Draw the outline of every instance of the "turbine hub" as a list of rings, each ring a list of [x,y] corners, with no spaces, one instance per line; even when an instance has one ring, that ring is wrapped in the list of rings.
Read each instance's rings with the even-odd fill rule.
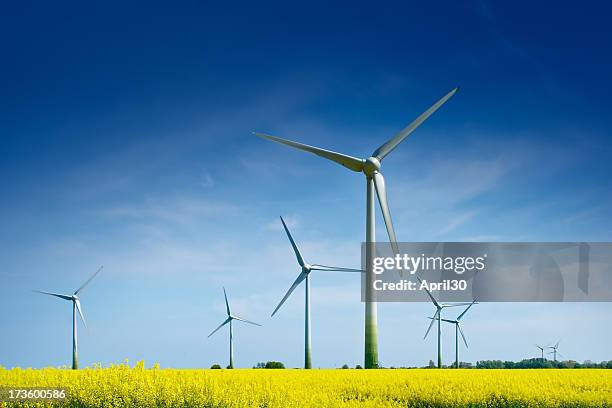
[[[378,158],[374,157],[369,157],[365,162],[364,166],[363,171],[367,176],[372,176],[372,175],[380,170],[381,164]]]
[[[311,272],[311,265],[307,264],[306,264],[302,267],[303,273],[308,274]]]

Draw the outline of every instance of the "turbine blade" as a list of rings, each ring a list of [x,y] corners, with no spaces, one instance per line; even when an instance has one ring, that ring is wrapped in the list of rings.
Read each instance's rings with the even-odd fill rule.
[[[457,317],[457,321],[459,321],[467,312],[476,302],[476,300],[475,300],[471,303],[470,303],[468,307]]]
[[[227,296],[225,288],[223,287],[224,296],[225,300],[227,315],[230,316],[231,316],[231,311]]]
[[[457,92],[458,88],[455,88],[439,100],[432,106],[418,117],[411,123],[392,138],[378,148],[372,155],[376,157],[381,161],[406,138],[421,124]]]
[[[440,305],[435,299],[431,293],[427,288],[428,287],[424,287],[425,290],[427,294],[430,298],[434,305],[438,308],[442,307]],[[417,274],[416,277],[420,284],[421,282],[422,284],[422,280]]]
[[[317,155],[333,161],[347,168],[356,172],[362,171],[365,162],[361,159],[324,149],[288,140],[262,133],[254,132],[253,134],[257,136],[283,144],[305,151],[313,153]]]
[[[99,266],[101,267],[80,287],[73,293],[76,295],[77,295],[88,285],[103,268],[103,266]]]
[[[57,297],[66,300],[72,300],[72,297],[67,295],[60,294],[48,292],[41,291],[37,290],[33,290],[33,292],[44,294]]]
[[[437,319],[438,314],[440,313],[439,309],[438,308],[436,312],[434,315],[431,319],[430,325],[429,326],[424,336],[424,340],[426,338],[430,331],[434,323]]]
[[[207,336],[210,337],[215,333],[222,327],[231,321],[231,317],[229,317],[214,330]]]
[[[247,320],[236,316],[232,316],[233,319],[247,323],[258,326],[263,326],[260,324],[256,323],[252,321]]]
[[[373,176],[373,180],[384,220],[388,234],[394,253],[396,254],[400,251],[398,249],[396,236],[394,230],[390,213],[388,206],[387,196],[385,182],[383,175],[379,172],[375,172]]]
[[[359,269],[345,268],[341,267],[329,266],[317,264],[313,264],[310,269],[313,270],[327,271],[348,272],[354,272],[363,273],[364,271]]]
[[[442,318],[439,320],[446,322],[455,324],[458,322],[455,320],[451,320]],[[428,317],[428,319],[435,320],[437,320],[432,317]]]
[[[448,304],[446,303],[441,305],[443,308],[454,307],[466,306],[471,304],[471,302],[461,302],[459,303]]]
[[[284,303],[290,295],[301,282],[306,278],[306,274],[302,272],[298,275],[298,277],[297,278],[287,292],[273,312],[271,316],[274,316],[279,309]]]
[[[75,301],[76,307],[83,323],[88,330],[88,327],[86,321],[82,312],[80,301],[78,299]]]
[[[303,258],[291,234],[290,233],[288,228],[281,215],[281,217],[280,218],[286,233],[290,241],[295,253],[297,259],[300,266],[304,266],[305,263]]]
[[[458,323],[457,322],[458,328],[464,343],[467,349],[468,348],[469,348],[466,338],[460,324]]]

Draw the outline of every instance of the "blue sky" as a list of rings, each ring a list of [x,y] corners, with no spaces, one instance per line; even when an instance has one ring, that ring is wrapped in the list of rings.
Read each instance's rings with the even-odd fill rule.
[[[237,326],[235,336],[236,365],[246,367],[274,358],[299,367],[303,358],[303,290],[297,291],[273,320],[268,316],[299,272],[277,216],[284,215],[308,261],[358,267],[364,231],[364,179],[330,162],[256,138],[250,132],[258,130],[364,158],[454,86],[461,91],[385,160],[384,169],[396,232],[400,241],[610,241],[612,222],[611,56],[609,48],[608,8],[586,3],[579,9],[561,4],[506,4],[472,1],[430,5],[411,2],[343,5],[233,4],[229,9],[197,2],[170,9],[166,4],[126,5],[42,4],[27,10],[8,4],[0,18],[0,138],[0,312],[0,364],[7,367],[60,365],[70,363],[70,305],[29,290],[73,291],[102,264],[105,268],[81,297],[90,332],[80,327],[80,363],[145,359],[169,367],[204,367],[227,362],[227,331],[206,337],[224,318],[223,284],[237,313],[265,327]],[[569,359],[609,360],[610,303],[592,304],[482,304],[472,310],[465,326],[471,349],[462,351],[462,359],[521,359],[538,355],[534,344],[562,340],[560,351]],[[358,278],[321,273],[313,277],[313,366],[325,367],[363,363],[363,315]],[[423,365],[435,356],[435,341],[422,341],[431,304],[386,304],[379,306],[380,360],[385,365]],[[443,332],[445,364],[452,360],[452,330]],[[380,217],[378,237],[385,239]]]

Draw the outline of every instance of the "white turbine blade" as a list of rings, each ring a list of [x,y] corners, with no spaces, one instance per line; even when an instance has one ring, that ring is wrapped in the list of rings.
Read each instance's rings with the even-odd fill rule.
[[[79,299],[75,300],[76,307],[80,316],[82,321],[86,328],[88,328],[86,321],[82,312],[80,301],[78,300]]]
[[[424,287],[424,289],[430,298],[433,303],[437,308],[441,307],[440,305],[435,299],[431,293],[427,288],[428,287]],[[420,284],[421,282],[422,284],[422,279],[417,275],[416,277]]]
[[[77,295],[88,285],[103,268],[103,266],[101,266],[85,283],[74,292],[75,295]]]
[[[247,320],[236,316],[232,316],[233,319],[247,323],[258,326],[263,326],[260,324],[256,323],[252,321]]]
[[[476,300],[475,300],[471,303],[470,303],[468,307],[457,317],[457,321],[459,321],[467,312],[476,302]]]
[[[457,92],[458,88],[455,88],[443,97],[427,110],[424,112],[411,123],[392,138],[378,148],[372,155],[376,157],[381,161],[406,138],[421,124],[432,114]]]
[[[387,196],[385,182],[383,175],[379,172],[375,172],[373,176],[373,180],[384,220],[388,234],[394,253],[396,254],[400,251],[398,249],[396,236],[394,230],[390,213],[388,206]]]
[[[302,272],[298,275],[298,277],[297,278],[287,292],[273,312],[271,316],[273,316],[277,312],[297,286],[306,278],[306,274]]]
[[[231,321],[231,317],[229,317],[214,330],[207,336],[210,337],[215,333],[222,327]]]
[[[361,172],[364,166],[364,161],[361,159],[335,152],[300,143],[265,134],[256,132],[254,132],[254,135],[293,147],[305,151],[310,152],[333,161],[349,169],[357,172]]]
[[[67,295],[60,294],[48,292],[41,291],[37,290],[33,290],[33,292],[44,294],[57,297],[66,300],[72,300],[72,297]]]
[[[424,336],[424,340],[426,338],[430,331],[434,323],[437,319],[437,317],[440,312],[439,308],[431,319],[431,322]]]
[[[466,338],[460,324],[458,322],[457,325],[462,338],[467,349],[468,348],[469,348]]]
[[[452,320],[441,318],[441,322],[442,321],[455,324],[458,322],[456,320]],[[427,319],[436,320],[435,318],[431,317],[430,317]]]
[[[231,311],[227,296],[225,288],[223,287],[224,296],[225,300],[227,315],[230,316],[231,316]]]
[[[352,272],[363,273],[364,271],[359,269],[345,268],[341,267],[329,266],[317,264],[313,264],[310,269],[313,270],[327,271],[348,272]]]
[[[466,306],[471,304],[471,302],[461,302],[459,303],[448,304],[448,303],[441,304],[441,307],[446,308],[451,307],[455,307]]]
[[[288,228],[285,223],[283,217],[282,219],[282,215],[280,218],[286,233],[290,241],[295,253],[297,259],[300,266],[304,266],[305,264],[304,260],[292,236],[290,233]]]

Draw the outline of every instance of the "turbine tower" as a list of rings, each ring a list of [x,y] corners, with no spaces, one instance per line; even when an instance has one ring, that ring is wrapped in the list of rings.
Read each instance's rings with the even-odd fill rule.
[[[35,292],[57,297],[61,299],[67,300],[72,302],[73,327],[72,334],[73,351],[72,360],[72,369],[78,369],[78,352],[77,329],[77,311],[86,329],[87,325],[82,310],[79,295],[83,290],[94,278],[102,269],[102,265],[94,274],[71,295],[60,294],[35,290],[33,291]]]
[[[311,332],[310,305],[310,274],[312,270],[325,271],[352,272],[363,272],[362,270],[339,267],[321,265],[317,264],[310,264],[306,263],[299,250],[287,226],[282,217],[280,217],[282,224],[295,253],[298,263],[301,268],[301,272],[273,312],[272,315],[273,317],[295,289],[299,286],[302,281],[305,281],[305,358],[304,369],[311,369]]]
[[[235,320],[240,321],[254,325],[261,326],[260,324],[244,319],[232,314],[225,289],[224,287],[223,289],[226,307],[227,316],[226,320],[223,322],[214,330],[208,335],[209,338],[223,326],[229,323],[229,368],[232,369],[234,368],[233,359],[233,332],[232,321]]]
[[[460,320],[467,312],[476,302],[475,299],[455,320],[441,319],[443,321],[449,323],[454,324],[455,328],[455,345],[456,357],[455,368],[459,368],[459,353],[458,338],[459,332],[467,349],[469,347],[466,340],[463,330],[461,329]],[[433,322],[433,318],[431,318]]]
[[[436,300],[429,290],[425,287],[424,289],[431,300],[433,304],[436,308],[436,311],[433,317],[430,316],[431,322],[424,336],[424,340],[427,337],[435,321],[437,320],[437,329],[438,333],[437,340],[437,346],[438,358],[437,367],[442,368],[441,344],[441,315],[442,309],[450,307],[454,307],[473,304],[475,302],[465,303],[453,303],[455,304],[440,303]],[[417,279],[421,284],[423,280],[417,275]]]
[[[561,358],[562,357],[561,353],[558,352],[559,344],[560,341],[559,341],[553,346],[547,347],[553,350],[547,354],[553,354],[554,363],[555,362],[557,362],[557,356],[558,354]]]
[[[375,202],[374,194],[377,195],[389,238],[394,251],[398,253],[396,238],[388,206],[385,181],[380,169],[382,160],[416,129],[422,123],[456,93],[457,87],[443,97],[405,128],[374,151],[369,158],[363,159],[300,143],[261,133],[253,133],[257,136],[286,145],[294,148],[312,153],[335,162],[355,172],[362,172],[366,179],[366,269],[365,336],[364,368],[378,368],[377,304],[373,300],[374,292],[372,288],[373,276],[371,269],[373,245],[375,241],[375,216],[374,212]]]

